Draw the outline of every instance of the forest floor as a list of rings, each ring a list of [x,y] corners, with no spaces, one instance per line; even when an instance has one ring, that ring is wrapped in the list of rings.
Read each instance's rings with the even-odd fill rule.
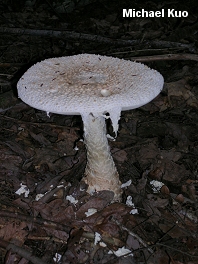
[[[0,168],[0,263],[12,264],[41,263],[57,263],[61,264],[80,263],[108,264],[112,263],[133,264],[198,264],[198,88],[198,65],[197,50],[198,12],[196,0],[188,4],[184,1],[166,1],[161,4],[155,1],[135,3],[131,6],[130,0],[119,4],[115,1],[49,1],[7,1],[0,4]],[[47,116],[45,112],[34,109],[17,99],[16,83],[25,71],[36,62],[47,58],[73,55],[81,53],[92,53],[140,61],[157,70],[164,76],[165,82],[162,92],[149,104],[134,110],[122,112],[119,124],[119,132],[115,141],[108,141],[123,185],[123,199],[121,203],[111,203],[112,193],[104,190],[90,197],[86,192],[86,186],[81,180],[86,164],[86,151],[83,141],[83,126],[80,116],[64,116],[53,114]],[[153,10],[172,8],[178,9],[178,3],[180,10],[188,10],[189,14],[188,18],[122,18],[122,8]],[[107,122],[108,132],[113,136],[111,124]],[[95,213],[89,214],[94,207]],[[62,8],[65,2],[68,8]],[[62,33],[57,38],[57,31]]]

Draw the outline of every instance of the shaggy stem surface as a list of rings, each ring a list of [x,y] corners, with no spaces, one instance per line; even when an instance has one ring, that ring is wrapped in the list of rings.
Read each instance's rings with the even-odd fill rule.
[[[84,181],[88,184],[88,192],[91,194],[96,191],[109,190],[114,192],[114,201],[120,201],[122,192],[121,189],[121,183],[119,179],[119,175],[115,166],[115,164],[111,155],[106,134],[106,128],[105,117],[101,116],[95,116],[92,114],[83,114],[82,117],[84,125],[84,140],[87,150],[87,165],[86,165]]]

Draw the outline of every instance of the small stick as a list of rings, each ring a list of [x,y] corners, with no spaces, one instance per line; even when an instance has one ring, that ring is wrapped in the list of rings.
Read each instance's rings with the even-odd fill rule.
[[[145,241],[142,241],[144,240],[132,231],[130,230],[122,224],[117,220],[115,218],[111,219],[119,226],[121,227],[121,229],[126,231],[132,236],[138,240],[140,244],[147,248],[150,253],[153,254],[154,252],[148,245]]]
[[[0,210],[0,217],[8,217],[16,219],[20,219],[21,220],[29,222],[27,223],[37,224],[42,226],[46,228],[56,229],[66,231],[64,232],[69,232],[71,229],[72,228],[68,225],[66,225],[52,221],[40,218],[37,218],[23,214],[15,212],[12,212],[4,210]]]
[[[10,250],[10,249],[14,252],[18,254],[27,260],[28,260],[35,264],[48,264],[39,258],[33,255],[32,254],[29,250],[28,252],[27,250],[12,243],[6,241],[2,239],[0,239],[0,247],[7,249],[5,250]]]
[[[172,54],[156,55],[150,56],[134,57],[127,58],[133,61],[145,62],[148,61],[157,61],[174,60],[191,60],[198,61],[198,55],[194,54],[183,53],[181,54]]]
[[[116,39],[112,39],[107,37],[99,36],[101,35],[96,35],[81,33],[76,32],[72,31],[65,31],[49,30],[27,29],[22,28],[18,28],[0,27],[0,33],[22,35],[41,36],[59,38],[70,40],[78,40],[90,41],[100,43],[122,46],[132,45],[132,46],[140,44],[145,43],[148,45],[156,47],[168,47],[166,48],[178,47],[182,48],[187,49],[191,52],[195,53],[195,49],[194,45],[190,44],[186,44],[177,42],[165,41],[161,40],[161,41],[146,40],[142,41],[137,39],[133,40],[129,39],[128,40]]]

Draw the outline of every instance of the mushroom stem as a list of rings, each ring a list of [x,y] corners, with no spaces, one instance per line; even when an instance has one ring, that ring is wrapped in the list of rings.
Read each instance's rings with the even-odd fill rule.
[[[109,190],[114,192],[114,201],[120,201],[122,193],[121,188],[121,183],[119,180],[119,175],[115,166],[115,164],[111,155],[106,134],[106,128],[105,117],[99,114],[82,114],[82,117],[84,125],[84,141],[86,146],[87,152],[87,163],[85,171],[85,176],[83,179],[88,185],[88,193],[92,194],[96,191]]]

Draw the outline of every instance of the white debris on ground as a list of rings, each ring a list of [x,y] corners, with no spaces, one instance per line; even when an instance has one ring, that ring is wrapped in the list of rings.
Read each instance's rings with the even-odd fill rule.
[[[124,256],[125,255],[130,256],[128,255],[133,256],[133,252],[132,254],[131,250],[127,249],[123,246],[124,247],[120,248],[116,251],[111,250],[107,253],[110,254],[114,254],[118,257]]]
[[[52,190],[54,186],[52,185],[50,185],[50,189],[46,192],[43,194],[41,193],[36,195],[35,200],[36,201],[40,200],[41,198]],[[69,184],[65,186],[63,183],[64,182],[60,182],[62,183],[55,188],[65,188],[65,189],[69,186],[71,186],[71,183],[67,183]],[[57,196],[55,193],[53,196]]]
[[[107,245],[103,242],[99,242],[99,245],[102,247],[106,247]]]
[[[99,241],[100,243],[101,237],[101,235],[97,232],[95,232],[94,237],[95,235],[94,244],[95,246]]]
[[[97,209],[93,208],[89,208],[87,212],[85,212],[86,217],[90,216],[96,213],[97,211]]]
[[[24,194],[24,198],[25,196],[27,198],[29,194],[30,191],[29,190],[27,186],[28,185],[26,185],[22,183],[20,183],[20,187],[21,186],[15,193],[19,195]]]
[[[80,149],[76,146],[75,145],[74,150],[78,151]]]
[[[160,191],[160,190],[164,184],[164,183],[161,182],[156,180],[152,180],[151,182],[150,180],[150,186],[151,184],[154,193],[159,193]]]
[[[63,256],[57,253],[55,253],[55,256],[53,258],[54,262],[57,263],[61,260],[62,257]]]
[[[109,135],[109,134],[105,135],[107,136],[107,139],[109,139],[113,141],[115,141],[115,138]]]
[[[136,214],[138,214],[138,210],[136,209],[132,209],[129,213],[133,215]]]
[[[132,182],[130,179],[128,182],[127,180],[127,182],[122,184],[121,187],[122,188],[124,188],[130,186]]]
[[[67,188],[67,186],[65,186],[62,184],[61,184],[56,187],[58,188],[63,188],[61,187]],[[51,186],[50,185],[50,187],[51,187]]]
[[[37,201],[41,199],[44,195],[45,194],[40,194],[42,193],[38,194],[37,194],[35,198],[35,201]]]
[[[72,204],[76,205],[78,203],[78,199],[77,201],[72,195],[67,195],[66,198],[66,200],[70,201]]]
[[[86,189],[80,186],[80,191],[82,192],[86,190]]]
[[[130,214],[138,214],[138,211],[135,207],[135,205],[132,201],[132,197],[130,196],[128,196],[126,201],[126,205],[134,208],[130,211]]]
[[[95,246],[98,242],[101,247],[106,247],[107,245],[103,242],[100,240],[102,239],[101,235],[97,232],[95,232],[95,236],[94,243]]]

